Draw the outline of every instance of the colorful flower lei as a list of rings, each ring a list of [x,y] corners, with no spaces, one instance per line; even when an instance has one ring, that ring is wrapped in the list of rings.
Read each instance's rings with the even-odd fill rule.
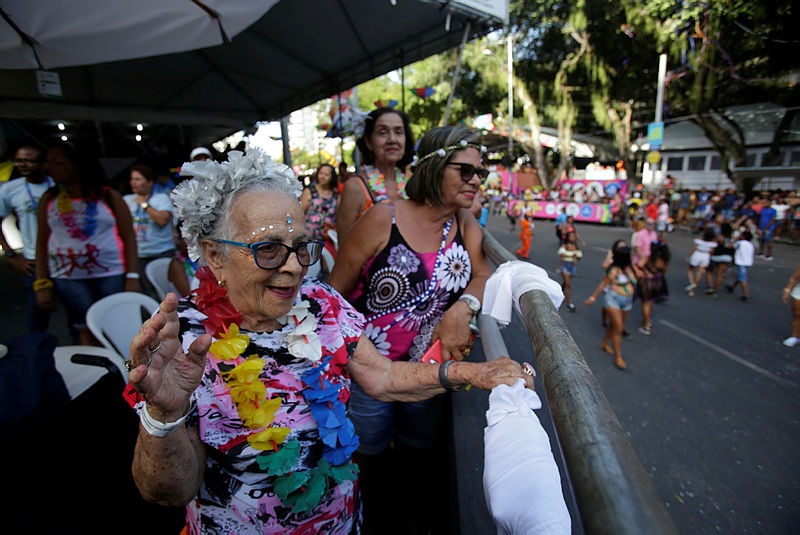
[[[97,226],[97,201],[86,201],[85,215],[83,226],[79,228],[77,220],[79,212],[74,209],[71,198],[63,188],[56,199],[56,205],[60,218],[64,224],[72,238],[84,241],[88,240],[96,232]]]
[[[380,202],[388,199],[388,194],[386,190],[384,174],[376,167],[365,165],[364,167],[368,182],[371,189],[375,195],[375,202]],[[400,197],[406,199],[405,186],[407,181],[404,173],[396,169],[395,179]]]
[[[323,445],[322,457],[313,469],[293,472],[302,450],[297,439],[286,440],[291,432],[290,428],[272,425],[281,403],[280,397],[269,398],[266,386],[260,376],[266,362],[257,355],[242,357],[250,342],[249,336],[238,329],[242,316],[227,299],[227,291],[219,285],[210,269],[204,265],[195,273],[199,281],[195,302],[199,310],[207,316],[203,323],[206,331],[214,337],[209,352],[214,358],[234,366],[220,371],[243,424],[254,431],[247,438],[247,442],[255,449],[263,451],[256,459],[259,468],[275,478],[274,489],[281,502],[298,514],[311,511],[334,484],[357,479],[358,467],[349,460],[359,444],[353,424],[347,417],[341,382],[337,380],[346,366],[346,357],[329,356],[323,359],[321,342],[316,332],[316,317],[309,310],[309,302],[300,300],[285,317],[278,320],[282,324],[294,323],[295,328],[287,337],[288,350],[293,356],[311,361],[314,366],[301,376],[305,388],[302,393],[318,426],[319,435]]]

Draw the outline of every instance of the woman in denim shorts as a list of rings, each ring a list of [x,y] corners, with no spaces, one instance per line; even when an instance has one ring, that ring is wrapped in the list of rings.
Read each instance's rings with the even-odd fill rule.
[[[622,370],[626,369],[626,364],[622,356],[621,349],[622,335],[628,314],[632,308],[636,278],[631,262],[631,249],[627,246],[622,246],[613,251],[613,257],[611,265],[606,271],[606,275],[589,298],[585,302],[586,306],[594,303],[599,295],[603,292],[604,306],[610,319],[601,346],[603,350],[615,357],[615,366]],[[613,343],[613,348],[609,346],[609,342]]]

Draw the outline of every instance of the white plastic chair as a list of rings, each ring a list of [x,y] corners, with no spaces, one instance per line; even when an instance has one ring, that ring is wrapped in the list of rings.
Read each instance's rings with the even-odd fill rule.
[[[87,311],[86,320],[87,325],[91,332],[104,346],[120,355],[124,360],[128,360],[130,343],[144,321],[150,317],[159,307],[159,302],[144,294],[136,292],[119,292],[103,298],[92,304]]]
[[[63,378],[71,398],[74,399],[94,384],[107,373],[119,373],[123,382],[127,382],[127,372],[122,359],[116,352],[105,347],[77,345],[55,347],[54,356],[56,368]]]
[[[149,262],[145,269],[145,273],[149,282],[155,289],[159,299],[163,300],[170,288],[169,273],[171,258],[158,258]]]

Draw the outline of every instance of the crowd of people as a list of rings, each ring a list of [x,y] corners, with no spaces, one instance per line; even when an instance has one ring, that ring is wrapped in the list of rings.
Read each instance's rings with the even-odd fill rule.
[[[229,152],[225,161],[197,148],[174,185],[158,191],[156,172],[139,161],[130,167],[127,195],[111,187],[96,159],[67,143],[44,149],[34,146],[16,155],[22,170],[30,159],[40,170],[7,185],[23,184],[22,193],[38,194],[26,226],[26,256],[17,261],[30,279],[31,314],[49,311],[57,300],[65,307],[77,343],[96,344],[85,325],[85,309],[103,296],[122,291],[145,291],[143,267],[157,257],[173,258],[174,288],[131,343],[126,399],[139,415],[140,427],[133,462],[133,477],[143,498],[167,506],[185,505],[188,532],[200,534],[224,525],[227,532],[304,531],[334,533],[386,533],[386,510],[397,520],[395,531],[446,531],[447,518],[434,503],[397,512],[395,499],[423,482],[445,494],[448,488],[443,394],[469,386],[488,391],[499,385],[533,387],[533,367],[504,357],[490,362],[468,362],[474,338],[472,327],[491,270],[481,248],[480,191],[487,176],[478,132],[462,127],[439,127],[421,137],[414,167],[407,167],[416,151],[407,116],[398,110],[382,109],[371,113],[359,144],[366,163],[338,189],[336,168],[323,164],[306,189],[288,167],[274,162],[257,148]],[[304,277],[309,267],[319,261],[330,229],[337,230],[336,262],[322,280]],[[436,367],[421,359],[437,347]],[[385,474],[392,474],[394,484],[386,485]],[[32,328],[47,329],[40,319]]]
[[[519,258],[529,257],[535,226],[533,214],[521,211],[489,185],[479,133],[464,127],[438,127],[426,132],[416,145],[406,114],[388,107],[370,112],[357,142],[364,164],[351,173],[345,165],[322,164],[305,189],[292,171],[256,148],[229,151],[223,160],[202,146],[192,151],[177,180],[169,180],[141,161],[130,166],[126,192],[111,188],[97,159],[64,142],[45,148],[30,143],[16,150],[15,163],[21,177],[0,187],[0,217],[16,214],[25,247],[17,254],[2,232],[0,242],[10,262],[22,275],[29,297],[29,330],[46,332],[52,307],[62,302],[76,343],[97,344],[86,327],[85,310],[98,299],[123,290],[153,293],[143,269],[156,258],[169,258],[173,291],[141,328],[131,346],[126,397],[141,419],[132,474],[145,499],[167,506],[185,506],[189,533],[223,529],[230,532],[292,531],[338,533],[385,533],[391,517],[396,532],[445,532],[447,520],[436,499],[398,510],[397,504],[423,485],[432,496],[448,495],[447,393],[469,386],[492,391],[498,385],[533,387],[533,367],[505,358],[481,363],[468,361],[474,340],[474,323],[491,270],[482,248],[482,229],[490,214],[505,209],[513,230],[521,220]],[[665,274],[675,259],[666,239],[673,224],[686,224],[698,235],[686,255],[688,294],[742,291],[741,301],[749,300],[748,271],[757,256],[771,260],[773,238],[797,234],[800,205],[792,194],[762,194],[745,202],[738,196],[700,191],[687,196],[644,194],[634,208],[630,239],[614,241],[603,263],[604,274],[584,305],[602,301],[603,347],[619,370],[628,368],[621,350],[627,318],[636,301],[641,302],[640,334],[653,335],[653,305],[670,297]],[[556,218],[558,269],[568,311],[576,311],[573,281],[587,245],[564,207]],[[800,344],[800,267],[787,283],[783,298],[793,306],[792,330],[786,346]],[[327,247],[334,261],[316,278],[305,277]]]

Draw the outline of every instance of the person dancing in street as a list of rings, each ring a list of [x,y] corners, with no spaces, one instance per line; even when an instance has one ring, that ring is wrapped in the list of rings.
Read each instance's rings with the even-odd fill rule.
[[[800,265],[798,265],[794,271],[782,293],[782,299],[784,304],[791,302],[792,315],[791,330],[791,336],[782,341],[783,345],[790,347],[794,347],[800,343]]]
[[[582,252],[577,242],[577,236],[575,232],[568,232],[565,237],[565,243],[559,248],[558,252],[560,259],[560,271],[562,278],[562,286],[567,304],[567,307],[570,312],[575,312],[576,308],[571,298],[571,280],[577,271],[577,263],[582,257]]]
[[[695,290],[702,279],[706,269],[710,265],[711,252],[716,248],[717,244],[715,239],[716,233],[713,228],[705,228],[702,238],[695,238],[687,260],[688,264],[687,273],[689,283],[685,289],[689,296],[695,296]]]
[[[639,278],[637,286],[637,296],[641,299],[642,319],[642,324],[638,329],[640,333],[648,336],[652,334],[652,313],[655,302],[665,297],[667,291],[665,277],[668,264],[671,256],[668,245],[663,241],[656,241],[651,244],[647,261],[638,270]]]
[[[530,248],[533,235],[533,231],[535,227],[531,217],[527,214],[520,219],[520,230],[519,237],[521,241],[521,245],[516,252],[517,256],[527,260],[529,256]]]
[[[606,329],[601,348],[608,353],[615,357],[614,365],[623,371],[627,367],[621,353],[622,334],[628,314],[632,308],[636,277],[631,262],[631,249],[626,245],[618,248],[613,252],[612,263],[603,279],[584,303],[588,306],[594,303],[599,295],[604,292],[604,305],[611,321]],[[609,342],[613,343],[613,348],[609,346]]]

